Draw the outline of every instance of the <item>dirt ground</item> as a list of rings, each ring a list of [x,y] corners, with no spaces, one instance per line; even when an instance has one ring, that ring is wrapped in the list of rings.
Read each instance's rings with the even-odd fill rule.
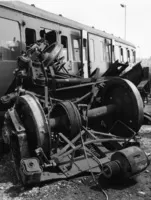
[[[112,200],[151,200],[151,165],[142,173],[134,179],[130,180],[126,182],[119,182],[118,180],[111,183],[107,182],[101,178],[99,178],[99,185],[94,184],[93,180],[92,180],[91,176],[87,177],[82,177],[70,180],[69,181],[65,180],[49,183],[39,186],[35,186],[31,188],[25,188],[18,183],[13,167],[13,163],[11,159],[10,155],[6,155],[0,158],[0,200],[34,200],[32,199],[39,200],[103,200],[107,199]],[[144,150],[149,153],[151,152],[151,126],[143,126],[140,131],[140,137],[141,145]]]

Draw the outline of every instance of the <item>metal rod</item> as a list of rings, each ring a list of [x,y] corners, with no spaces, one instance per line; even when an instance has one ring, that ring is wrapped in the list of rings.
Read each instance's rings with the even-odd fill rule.
[[[83,96],[72,103],[78,103],[87,98],[93,93],[91,92],[89,92]]]
[[[125,139],[124,139],[118,138],[120,139],[116,138],[111,139],[113,138],[109,139],[111,138],[107,139],[102,138],[104,139],[91,140],[84,143],[86,145],[93,143],[99,143],[112,141],[125,142]]]
[[[94,118],[106,115],[115,111],[117,107],[117,106],[111,104],[111,105],[104,106],[96,108],[89,110],[88,111],[88,115],[87,113],[88,119],[93,118]],[[64,116],[54,118],[50,118],[49,121],[50,126],[51,124],[51,128],[53,128],[59,125],[61,125],[62,121],[63,121],[68,118],[67,117],[66,115],[62,115]]]
[[[84,152],[85,157],[89,168],[89,170],[91,174],[94,181],[96,181],[95,177],[91,169],[91,166],[89,161],[87,155],[84,142],[83,138],[81,134],[81,132],[80,130],[81,140]]]
[[[118,136],[116,136],[110,133],[105,133],[92,130],[91,131],[92,133],[98,135],[106,137],[111,137],[118,138]]]
[[[68,144],[64,147],[62,148],[64,149],[62,149],[57,153],[52,156],[52,157],[55,156],[59,156],[67,151],[67,150],[70,146],[70,144]],[[71,140],[72,145],[73,144],[81,137],[80,132],[75,138]],[[86,131],[81,131],[82,136],[85,132]]]
[[[89,110],[88,111],[88,118],[93,118],[106,115],[106,114],[113,113],[116,109],[117,106],[113,104],[109,105],[96,108]]]
[[[92,143],[96,143],[107,142],[112,141],[125,142],[125,139],[98,139],[96,140],[91,140],[84,143],[84,145],[87,145]],[[67,156],[73,152],[73,149],[70,150],[61,155],[62,158],[66,156]],[[81,148],[82,146],[82,144],[81,144],[77,146],[76,146],[74,150],[75,151]]]
[[[91,131],[87,130],[83,125],[82,127],[93,139],[97,139],[97,137],[92,134]]]
[[[97,82],[93,82],[80,84],[73,86],[65,87],[57,89],[55,90],[58,91],[63,91],[72,89],[72,90],[76,88],[80,89],[81,88],[90,86],[95,85],[102,83],[104,83],[106,80],[102,78],[100,79],[98,79]]]
[[[69,139],[62,134],[63,133],[58,133],[60,137],[62,137],[70,146],[71,147],[74,149],[75,149],[75,147],[72,142],[68,140]]]

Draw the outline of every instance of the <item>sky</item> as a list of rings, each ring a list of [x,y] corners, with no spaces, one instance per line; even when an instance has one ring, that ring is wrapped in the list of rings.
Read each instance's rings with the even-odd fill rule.
[[[40,8],[51,12],[57,14],[61,14],[65,17],[79,22],[90,26],[94,26],[96,28],[107,32],[119,37],[124,38],[125,26],[125,8],[121,7],[120,4],[126,5],[126,40],[132,42],[137,47],[137,51],[138,57],[145,58],[151,57],[151,52],[150,48],[151,44],[151,0],[20,0],[29,4],[35,4],[35,6]]]

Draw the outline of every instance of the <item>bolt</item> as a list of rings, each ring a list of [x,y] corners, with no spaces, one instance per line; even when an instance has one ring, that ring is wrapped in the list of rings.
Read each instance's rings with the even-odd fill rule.
[[[34,165],[34,163],[33,162],[29,162],[28,165],[31,169]]]

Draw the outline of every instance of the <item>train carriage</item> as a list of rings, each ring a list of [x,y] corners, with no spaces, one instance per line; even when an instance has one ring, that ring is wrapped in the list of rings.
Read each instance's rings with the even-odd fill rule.
[[[68,19],[62,16],[53,14],[30,5],[20,2],[10,1],[12,2],[1,1],[0,4],[0,84],[0,93],[0,97],[11,91],[14,78],[13,76],[13,72],[16,67],[16,60],[22,51],[25,51],[29,46],[35,42],[40,39],[40,31],[43,30],[53,33],[52,42],[59,42],[63,45],[63,49],[62,54],[66,63],[65,66],[69,73],[75,75],[79,74],[85,77],[89,77],[94,72],[96,68],[100,68],[100,74],[103,74],[109,67],[109,65],[118,59],[121,62],[127,62],[134,64],[136,59],[135,46],[129,42],[122,39],[79,23]]]

